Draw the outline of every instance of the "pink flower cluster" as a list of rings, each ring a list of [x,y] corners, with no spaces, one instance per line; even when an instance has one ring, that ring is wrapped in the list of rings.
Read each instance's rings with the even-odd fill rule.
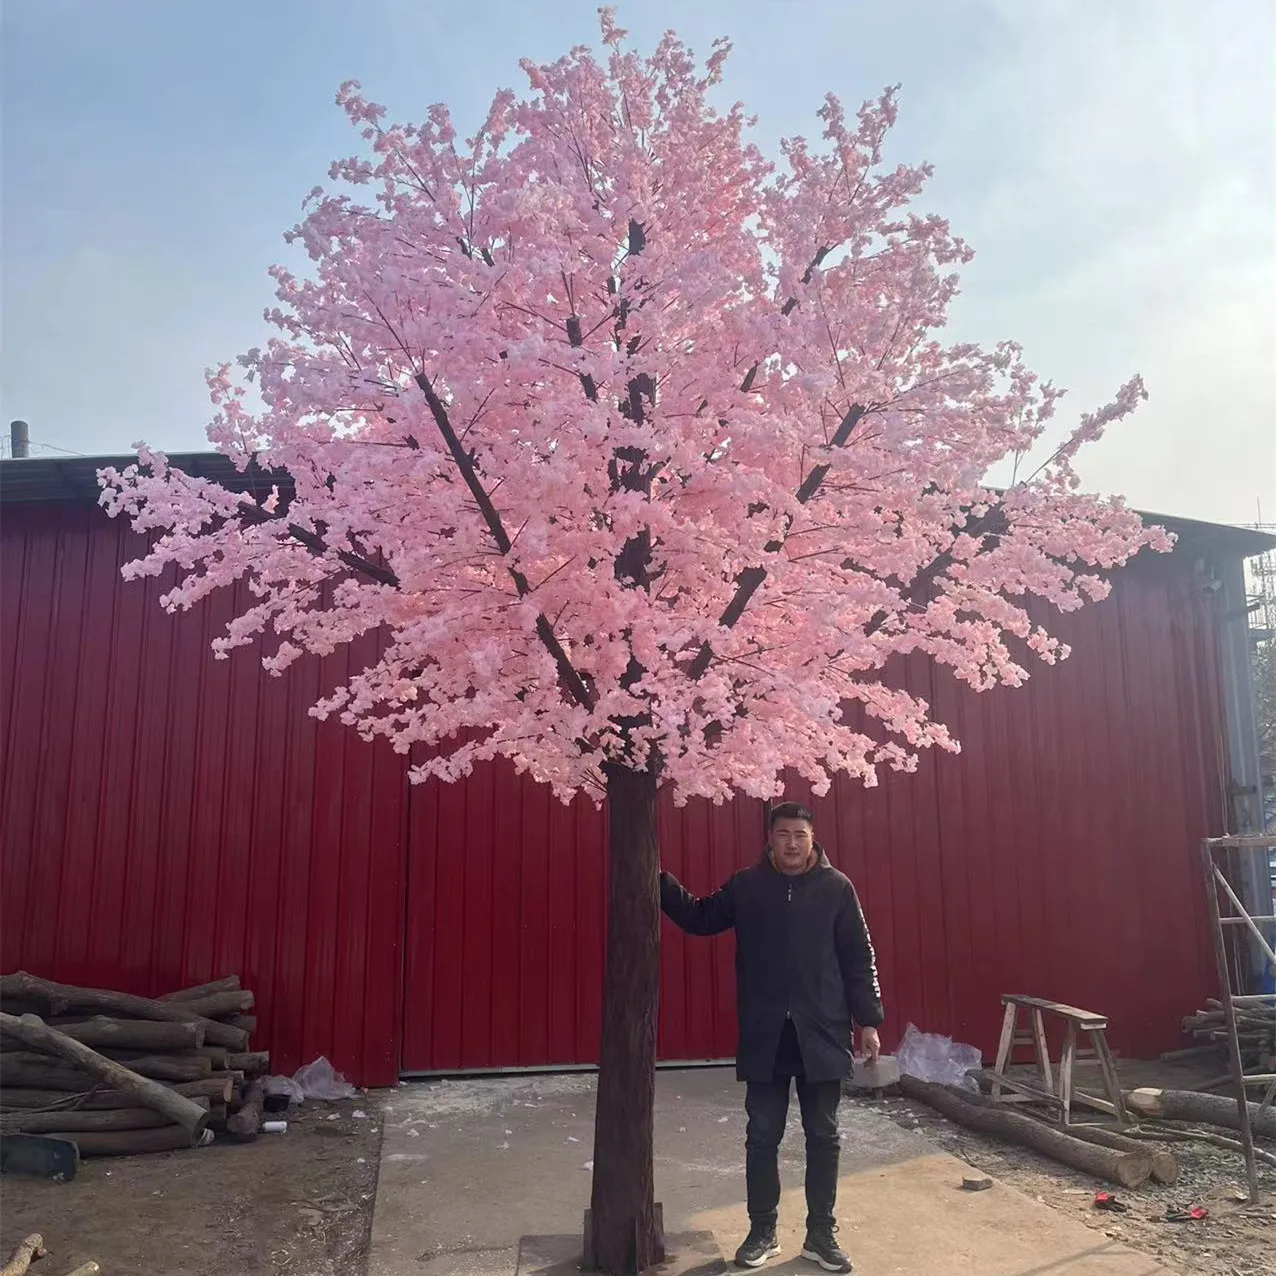
[[[881,681],[892,655],[922,651],[977,688],[1022,681],[1025,660],[1067,655],[1027,614],[1030,595],[1067,610],[1105,593],[1103,572],[1169,540],[1119,502],[1079,493],[1072,463],[1077,448],[1133,409],[1143,390],[1137,378],[1083,423],[1044,467],[998,494],[981,485],[995,463],[1027,453],[1042,436],[1059,396],[1024,367],[1018,347],[942,343],[940,336],[968,249],[940,218],[911,210],[929,170],[881,163],[897,104],[892,90],[848,120],[836,98],[824,101],[820,140],[790,139],[777,169],[749,142],[745,111],[709,105],[728,47],[719,43],[703,68],[672,34],[647,58],[627,50],[609,12],[603,15],[604,61],[579,47],[550,66],[525,65],[529,94],[499,93],[476,136],[461,141],[441,105],[420,125],[393,125],[349,83],[337,98],[368,144],[362,155],[336,163],[290,236],[312,260],[303,275],[276,267],[275,338],[239,361],[266,407],[254,416],[228,367],[209,375],[217,414],[209,436],[233,460],[287,470],[296,491],[263,503],[171,469],[163,455],[140,447],[137,466],[103,473],[103,505],[155,539],[129,576],[180,569],[166,606],[186,609],[219,587],[246,580],[256,601],[217,642],[217,653],[259,641],[271,672],[379,630],[383,655],[314,708],[421,759],[413,777],[457,778],[479,760],[503,754],[563,795],[599,787],[604,762],[658,768],[677,796],[774,795],[782,768],[794,767],[823,790],[836,770],[873,782],[876,765],[911,768],[921,747],[958,747],[924,703]]]

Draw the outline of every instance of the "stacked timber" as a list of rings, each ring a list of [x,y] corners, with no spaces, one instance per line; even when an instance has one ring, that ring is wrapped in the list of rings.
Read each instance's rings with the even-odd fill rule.
[[[1237,1029],[1243,1070],[1255,1074],[1266,1074],[1276,1071],[1276,1005],[1253,1004],[1236,1006]],[[1182,1031],[1204,1044],[1228,1049],[1228,1034],[1225,1011],[1221,1000],[1207,999],[1206,1008],[1182,1019]]]
[[[253,995],[233,976],[152,999],[116,991],[63,985],[18,972],[0,977],[0,1134],[46,1134],[75,1141],[82,1155],[114,1155],[190,1147],[208,1140],[207,1130],[225,1130],[257,1080],[269,1071],[269,1053],[250,1050],[250,1037],[256,1026]],[[236,1119],[232,1137],[254,1137],[258,1124],[251,1117]]]

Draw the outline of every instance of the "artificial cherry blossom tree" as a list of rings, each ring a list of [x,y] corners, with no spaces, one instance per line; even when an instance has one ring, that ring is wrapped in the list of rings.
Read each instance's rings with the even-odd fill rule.
[[[644,1268],[663,1250],[653,1211],[652,1136],[659,927],[656,798],[663,785],[676,799],[778,795],[784,767],[825,788],[836,771],[873,783],[878,766],[911,769],[920,748],[958,746],[921,700],[884,684],[883,666],[899,653],[922,652],[977,689],[1023,681],[1029,655],[1051,662],[1067,652],[1028,617],[1030,595],[1068,611],[1107,593],[1102,572],[1168,540],[1121,504],[1078,492],[1074,455],[1143,397],[1135,378],[1029,475],[1023,458],[1040,442],[1059,396],[1024,368],[1017,345],[946,344],[939,338],[968,250],[940,217],[911,209],[930,170],[881,162],[897,101],[890,90],[849,121],[834,96],[823,100],[819,141],[788,140],[776,168],[748,141],[745,111],[710,105],[729,47],[720,41],[703,67],[672,34],[647,58],[626,50],[610,13],[602,11],[603,62],[579,47],[548,67],[523,63],[531,95],[500,91],[474,137],[460,140],[443,105],[418,126],[390,125],[352,82],[337,97],[367,144],[364,155],[335,163],[290,238],[310,254],[306,273],[276,268],[275,338],[239,361],[265,408],[256,415],[226,366],[209,378],[218,413],[209,437],[235,464],[287,471],[293,490],[261,500],[182,474],[144,446],[134,467],[103,473],[103,505],[155,539],[128,577],[180,571],[165,606],[187,609],[215,590],[244,579],[256,600],[215,644],[217,654],[258,641],[272,673],[377,630],[383,654],[314,708],[413,756],[412,778],[453,780],[502,755],[565,798],[584,789],[609,807],[610,899],[591,1214],[597,1263],[611,1273]],[[1020,473],[998,492],[982,486],[991,468],[1014,459]]]

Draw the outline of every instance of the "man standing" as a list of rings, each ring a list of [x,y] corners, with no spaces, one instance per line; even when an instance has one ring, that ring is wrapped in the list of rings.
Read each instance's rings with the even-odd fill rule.
[[[851,1272],[852,1263],[836,1242],[835,1207],[839,1152],[837,1115],[842,1081],[850,1069],[852,1024],[859,1025],[862,1048],[874,1059],[880,1050],[877,1029],[883,1019],[873,948],[856,893],[849,879],[833,867],[814,837],[812,812],[792,801],[771,809],[769,845],[758,863],[733,875],[716,893],[694,898],[668,873],[660,874],[663,913],[689,934],[708,936],[735,927],[738,1025],[737,1077],[747,1083],[746,1183],[750,1231],[734,1257],[738,1266],[756,1268],[780,1253],[776,1232],[780,1192],[778,1150],[785,1129],[792,1081],[796,1082],[806,1145],[806,1237],[801,1254],[831,1272]]]

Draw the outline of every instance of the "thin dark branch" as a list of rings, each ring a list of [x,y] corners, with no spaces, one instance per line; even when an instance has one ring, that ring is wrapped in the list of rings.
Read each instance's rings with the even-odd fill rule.
[[[500,516],[478,476],[472,453],[466,452],[452,425],[448,412],[428,376],[422,371],[413,378],[421,390],[437,426],[495,544],[502,555],[509,555],[511,541]],[[568,693],[582,707],[592,709],[596,700],[593,692],[573,666],[547,618],[539,613],[536,619],[536,633],[555,661],[561,682]],[[532,590],[524,574],[512,566],[508,569],[520,597],[526,597]]]
[[[348,551],[340,550],[335,552],[335,557],[351,570],[377,583],[399,589],[401,582],[392,570],[365,557]],[[294,522],[290,522],[285,525],[289,535],[316,555],[324,556],[334,553],[323,537]],[[239,515],[242,520],[253,525],[263,525],[283,522],[283,516],[271,514],[259,505],[241,505]]]
[[[755,565],[741,571],[736,577],[737,591],[719,617],[718,625],[730,629],[737,623],[754,594],[766,578],[767,572],[763,566]],[[829,444],[830,449],[845,446],[857,425],[867,412],[867,408],[858,404],[852,406],[843,417]],[[831,461],[812,467],[796,493],[797,502],[804,505],[810,501],[818,491],[831,466]],[[711,643],[704,641],[687,671],[692,679],[699,679],[708,668],[713,655]],[[764,548],[767,553],[778,553],[783,547],[783,540],[770,540]]]

